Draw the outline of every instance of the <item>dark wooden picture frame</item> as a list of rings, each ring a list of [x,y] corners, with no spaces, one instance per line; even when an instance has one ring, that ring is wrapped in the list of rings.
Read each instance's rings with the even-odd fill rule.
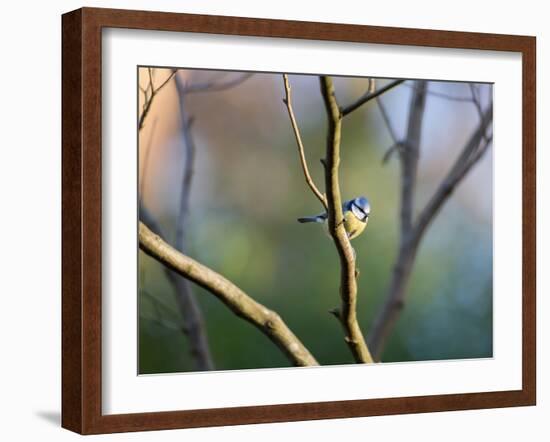
[[[536,176],[535,166],[536,96],[535,67],[536,45],[534,37],[304,22],[153,12],[84,8],[63,15],[62,22],[62,270],[62,426],[78,433],[87,434],[322,419],[533,405],[536,400]],[[103,415],[101,409],[101,250],[101,176],[101,41],[102,29],[107,27],[136,29],[351,42],[516,52],[522,54],[523,200],[522,390],[325,402],[111,415]]]

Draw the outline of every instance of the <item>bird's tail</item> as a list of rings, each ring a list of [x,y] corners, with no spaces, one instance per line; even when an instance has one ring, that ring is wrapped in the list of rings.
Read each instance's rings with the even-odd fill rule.
[[[325,217],[322,215],[318,215],[316,216],[302,217],[297,219],[298,222],[302,223],[306,223],[313,222],[322,223],[325,221]]]

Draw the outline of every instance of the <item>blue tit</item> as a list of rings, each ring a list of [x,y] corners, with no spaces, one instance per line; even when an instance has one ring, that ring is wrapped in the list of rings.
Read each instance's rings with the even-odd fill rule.
[[[344,216],[344,226],[350,240],[360,235],[365,229],[367,225],[370,212],[370,205],[368,199],[362,196],[360,196],[343,203],[342,208]],[[303,223],[313,222],[320,223],[324,223],[328,217],[327,212],[314,216],[298,218],[298,222]]]

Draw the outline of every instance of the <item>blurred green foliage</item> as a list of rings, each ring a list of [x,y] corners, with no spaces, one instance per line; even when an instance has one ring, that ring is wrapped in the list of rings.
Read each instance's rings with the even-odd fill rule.
[[[189,243],[188,254],[227,277],[258,301],[275,310],[322,364],[344,364],[353,362],[339,324],[328,311],[338,305],[339,264],[334,247],[320,225],[303,225],[296,222],[297,217],[320,212],[319,204],[305,184],[285,110],[280,100],[282,93],[277,76],[255,77],[237,91],[193,97],[190,107],[197,119],[195,130],[197,157],[190,218],[187,226]],[[473,216],[467,205],[452,196],[429,230],[421,246],[410,283],[406,306],[382,356],[383,362],[492,357],[492,219],[481,220]],[[383,166],[381,160],[386,146],[380,143],[380,122],[374,118],[375,106],[346,118],[342,143],[342,189],[345,199],[364,194],[371,200],[372,212],[367,231],[353,242],[360,270],[358,315],[362,329],[367,332],[387,290],[397,247],[399,172],[396,159]],[[160,265],[139,252],[140,295],[139,359],[140,373],[160,373],[192,370],[192,363],[172,289]],[[236,316],[214,297],[199,287],[193,287],[203,312],[216,368],[220,370],[286,367],[290,363],[262,333]],[[325,117],[315,84],[308,86],[308,107],[301,106],[300,85],[306,84],[291,77],[295,85],[295,107],[302,130],[311,171],[321,189],[323,185],[320,161],[325,147]],[[276,101],[268,110],[260,95],[257,104],[246,103],[244,110],[234,103],[238,100],[254,100],[250,95],[261,87],[273,89]],[[175,211],[166,210],[158,215],[165,232],[174,233]],[[423,201],[434,191],[429,182],[421,186],[419,200]],[[182,162],[170,157],[161,163],[160,170]],[[178,189],[177,172],[165,188]],[[177,192],[159,192],[167,199],[177,201]],[[408,96],[404,94],[400,106],[406,110]]]

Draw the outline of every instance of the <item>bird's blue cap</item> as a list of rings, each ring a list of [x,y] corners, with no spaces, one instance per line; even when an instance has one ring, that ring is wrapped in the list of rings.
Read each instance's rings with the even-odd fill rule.
[[[370,213],[370,204],[367,198],[363,196],[359,196],[361,197],[357,197],[351,201],[351,209],[357,218],[361,220],[366,220]]]

